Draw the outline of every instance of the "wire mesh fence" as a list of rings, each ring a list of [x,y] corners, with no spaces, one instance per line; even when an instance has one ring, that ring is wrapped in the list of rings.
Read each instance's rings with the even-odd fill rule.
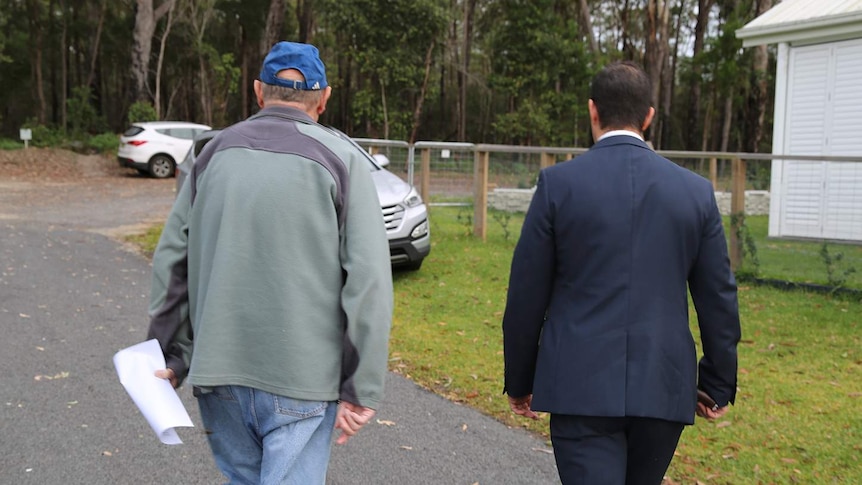
[[[862,157],[797,156],[741,153],[658,151],[666,158],[712,181],[718,205],[725,218],[731,261],[738,276],[781,286],[804,286],[811,289],[836,293],[848,292],[862,299]],[[494,222],[486,216],[489,210],[524,214],[528,208],[539,172],[544,167],[571,159],[584,152],[585,148],[530,147],[431,142],[418,142],[412,146],[404,142],[363,140],[359,143],[373,153],[386,153],[391,163],[387,168],[418,187],[424,199],[431,207],[452,205],[470,207],[475,235],[484,239],[487,224]]]

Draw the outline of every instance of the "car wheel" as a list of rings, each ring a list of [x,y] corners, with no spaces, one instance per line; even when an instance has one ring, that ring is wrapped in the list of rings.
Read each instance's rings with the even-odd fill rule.
[[[148,165],[150,175],[156,178],[166,178],[174,176],[175,172],[175,164],[171,157],[163,154],[158,154],[151,158]]]

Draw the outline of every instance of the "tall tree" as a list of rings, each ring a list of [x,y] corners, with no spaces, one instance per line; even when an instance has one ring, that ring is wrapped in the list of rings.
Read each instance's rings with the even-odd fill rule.
[[[417,134],[421,124],[421,118],[422,110],[427,92],[433,57],[434,48],[436,43],[436,39],[432,39],[427,51],[425,59],[424,76],[419,95],[415,103],[414,107],[411,130],[408,139],[408,143],[415,143],[417,140]],[[386,137],[388,139],[388,132]]]
[[[263,36],[261,40],[260,52],[262,57],[266,54],[275,43],[282,39],[282,32],[284,23],[285,11],[286,6],[284,0],[271,0],[268,11]]]
[[[670,56],[661,77],[661,84],[660,105],[655,108],[661,113],[659,128],[655,136],[658,141],[657,147],[669,147],[671,131],[673,96],[676,86],[676,80],[677,66],[685,14],[685,0],[679,0],[677,4],[672,10],[672,14],[674,26],[674,32],[673,37],[667,40],[673,40]]]
[[[647,0],[647,35],[645,45],[645,68],[652,84],[651,105],[657,109],[657,115],[650,128],[651,133],[657,135],[651,137],[656,148],[661,148],[660,135],[663,127],[665,113],[661,111],[660,96],[662,88],[663,73],[669,70],[668,62],[669,42],[669,0]]]
[[[499,142],[529,145],[544,144],[570,144],[578,135],[576,131],[578,111],[584,109],[591,70],[583,43],[569,40],[578,38],[577,11],[571,2],[548,0],[525,2],[518,0],[501,0],[491,4],[483,16],[482,31],[485,42],[483,49],[487,54],[491,71],[488,76],[488,84],[494,93],[496,114],[492,123]]]
[[[66,117],[80,129],[84,126],[72,110],[96,109],[88,130],[106,120],[112,130],[123,129],[131,102],[154,98],[161,116],[222,124],[242,119],[257,107],[249,95],[263,56],[273,42],[283,39],[314,42],[321,50],[335,94],[324,120],[355,136],[552,145],[584,145],[590,139],[584,106],[591,74],[608,60],[624,58],[642,62],[660,93],[652,101],[659,113],[651,139],[658,148],[719,149],[723,137],[726,148],[753,150],[770,141],[762,126],[769,126],[769,50],[741,49],[732,32],[776,0],[553,0],[445,0],[221,0],[0,0],[0,63],[4,63],[0,88],[0,131],[7,136],[28,120],[64,126]]]
[[[688,127],[685,146],[686,150],[697,150],[706,142],[700,139],[701,135],[697,128],[700,124],[702,105],[702,69],[705,34],[709,23],[709,14],[716,0],[698,0],[697,16],[695,26],[691,68],[689,98],[687,103],[688,109],[686,126]]]
[[[158,21],[169,11],[175,0],[166,0],[154,8],[154,0],[136,0],[136,7],[135,24],[133,34],[133,44],[131,60],[131,72],[134,83],[133,87],[134,99],[138,101],[149,101],[150,93],[148,87],[149,65],[152,46],[152,40]]]
[[[593,30],[589,5],[588,0],[579,0],[578,3],[579,22],[581,35],[586,39],[586,43],[589,48],[590,54],[595,58],[601,53]]]
[[[468,87],[473,34],[474,18],[476,8],[477,0],[463,0],[462,30],[460,64],[457,77],[458,91],[458,130],[457,141],[466,141],[467,137],[467,109]]]
[[[246,119],[256,107],[253,99],[251,86],[253,80],[257,78],[263,56],[269,50],[269,46],[262,52],[263,41],[271,0],[220,0],[217,4],[225,16],[216,16],[233,25],[229,30],[220,30],[220,37],[224,38],[226,32],[235,32],[235,42],[227,44],[227,50],[232,45],[237,58],[241,74],[238,88],[240,96],[237,119]]]
[[[191,28],[198,66],[198,82],[196,87],[199,98],[199,104],[205,124],[212,125],[214,120],[214,113],[213,109],[215,104],[213,99],[212,84],[213,78],[212,69],[220,60],[218,53],[207,41],[208,28],[215,14],[214,7],[216,0],[192,0],[186,3],[185,16]]]
[[[172,4],[168,11],[166,24],[160,40],[159,55],[158,53],[155,81],[155,86],[154,103],[157,118],[161,119],[161,110],[162,102],[161,97],[162,71],[167,41],[173,24],[174,16],[174,5]]]
[[[312,0],[296,0],[296,15],[299,26],[299,32],[298,41],[304,43],[314,43],[315,22],[316,20],[314,9],[315,2]]]
[[[107,13],[107,0],[101,0],[98,6],[98,20],[94,36],[92,38],[92,42],[89,55],[90,59],[89,68],[85,85],[92,88],[95,81],[98,58],[102,33]]]
[[[350,112],[343,115],[352,122],[346,128],[349,134],[358,129],[370,136],[390,136],[402,139],[408,138],[420,121],[425,98],[430,90],[428,55],[434,53],[433,45],[442,44],[446,30],[446,0],[393,0],[385,3],[372,0],[329,0],[322,9],[336,37],[335,42],[343,56],[338,62],[336,104]]]
[[[59,96],[60,100],[60,125],[65,132],[68,126],[67,113],[67,96],[68,76],[68,50],[67,40],[68,28],[68,18],[65,0],[60,0],[60,9],[64,14],[60,20],[62,24],[60,38],[60,63],[61,67]]]
[[[41,124],[45,124],[47,116],[47,105],[44,88],[42,67],[43,45],[43,39],[42,10],[41,0],[27,0],[29,34],[32,62],[31,64],[32,84],[38,104],[38,109],[36,115],[37,120]]]
[[[752,47],[751,89],[748,102],[748,119],[746,124],[748,136],[743,139],[747,142],[743,148],[746,152],[759,152],[760,143],[763,137],[764,121],[769,98],[768,93],[768,82],[769,76],[768,72],[769,62],[768,50],[766,45]],[[772,0],[757,0],[755,9],[757,17],[772,8]]]

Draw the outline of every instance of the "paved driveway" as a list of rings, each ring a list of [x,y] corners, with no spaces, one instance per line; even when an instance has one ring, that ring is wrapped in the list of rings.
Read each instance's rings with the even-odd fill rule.
[[[118,382],[111,359],[115,351],[141,341],[146,334],[150,267],[147,259],[123,247],[113,236],[150,222],[164,220],[173,199],[173,183],[130,175],[97,175],[67,181],[0,180],[0,363],[0,484],[204,484],[224,482],[212,462],[201,427],[178,430],[185,444],[170,447],[160,444]],[[559,484],[551,452],[544,442],[519,429],[509,428],[466,407],[452,403],[422,389],[396,374],[389,375],[386,401],[373,422],[345,446],[335,447],[327,484]],[[188,387],[178,391],[196,425],[200,423],[196,405]]]

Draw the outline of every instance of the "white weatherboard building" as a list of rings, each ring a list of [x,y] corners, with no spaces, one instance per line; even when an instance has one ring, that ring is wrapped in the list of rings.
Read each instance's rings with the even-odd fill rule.
[[[772,164],[769,236],[826,239],[862,242],[862,0],[784,0],[736,32],[744,47],[778,44],[773,142],[773,154],[804,156],[858,157],[860,163],[830,161],[774,160]]]

